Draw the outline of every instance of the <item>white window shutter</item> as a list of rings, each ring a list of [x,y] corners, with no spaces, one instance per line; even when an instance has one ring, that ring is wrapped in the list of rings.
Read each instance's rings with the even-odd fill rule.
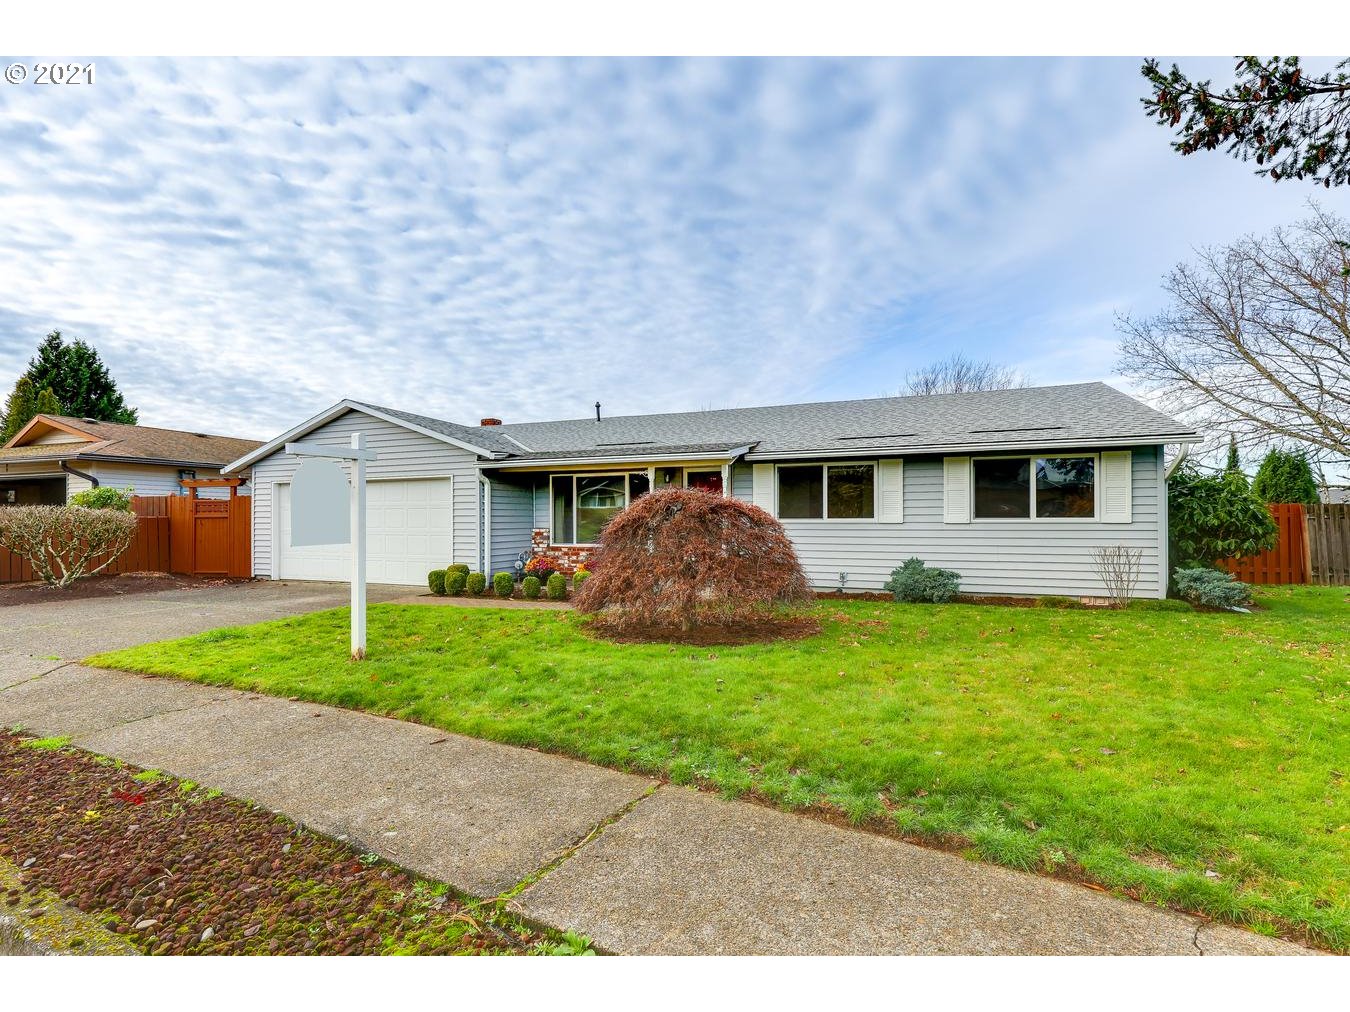
[[[881,460],[878,465],[879,506],[878,520],[883,523],[903,523],[903,461],[897,460]]]
[[[1132,451],[1121,451],[1106,451],[1101,454],[1101,487],[1102,521],[1106,523],[1132,523]]]
[[[753,504],[763,509],[771,515],[776,515],[775,502],[775,466],[771,464],[755,463],[752,470],[752,500]]]
[[[962,524],[970,522],[971,512],[971,478],[970,457],[944,457],[944,499],[943,522],[947,524]]]

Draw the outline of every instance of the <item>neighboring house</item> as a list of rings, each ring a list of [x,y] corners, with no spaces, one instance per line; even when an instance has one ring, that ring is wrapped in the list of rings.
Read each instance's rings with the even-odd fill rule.
[[[668,485],[696,487],[753,501],[782,521],[814,586],[855,591],[879,589],[894,568],[911,556],[960,572],[965,593],[1093,596],[1103,593],[1090,553],[1098,546],[1127,544],[1143,551],[1142,597],[1166,595],[1167,545],[1164,445],[1199,442],[1196,432],[1110,387],[1095,383],[1015,390],[515,424],[487,418],[475,427],[346,399],[231,463],[225,471],[252,469],[255,576],[278,579],[346,580],[350,574],[347,548],[290,547],[289,481],[299,461],[283,452],[290,439],[345,446],[360,431],[380,457],[368,465],[368,578],[372,581],[421,586],[428,570],[457,562],[488,573],[512,570],[519,556],[546,548],[577,561],[587,557],[605,522],[643,491]]]
[[[1320,499],[1322,503],[1333,505],[1350,505],[1350,486],[1327,486],[1321,490]]]
[[[63,504],[70,495],[97,485],[132,487],[137,495],[170,495],[183,493],[179,479],[220,477],[221,466],[262,445],[257,441],[245,439],[39,413],[0,450],[0,504]]]

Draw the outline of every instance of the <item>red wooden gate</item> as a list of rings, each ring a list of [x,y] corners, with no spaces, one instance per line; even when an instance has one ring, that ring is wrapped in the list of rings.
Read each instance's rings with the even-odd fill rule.
[[[238,479],[198,479],[181,482],[189,491],[189,496],[168,497],[172,571],[194,575],[246,578],[251,577],[251,497],[237,495]],[[202,499],[197,496],[198,487],[230,487],[230,496],[226,499]]]

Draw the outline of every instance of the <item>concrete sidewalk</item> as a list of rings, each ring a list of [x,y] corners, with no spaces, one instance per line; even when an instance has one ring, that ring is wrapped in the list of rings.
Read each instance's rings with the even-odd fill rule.
[[[1299,946],[1098,893],[1075,885],[981,864],[889,839],[527,750],[444,733],[424,726],[279,698],[67,665],[0,687],[0,724],[72,737],[75,745],[198,781],[269,806],[321,831],[346,836],[402,865],[485,898],[518,889],[512,905],[540,923],[581,931],[607,952],[653,954],[1308,954]]]

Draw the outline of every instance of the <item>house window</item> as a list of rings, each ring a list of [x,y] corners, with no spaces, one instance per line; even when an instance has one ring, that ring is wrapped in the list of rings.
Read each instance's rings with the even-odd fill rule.
[[[648,491],[646,474],[555,474],[550,477],[552,508],[552,541],[556,544],[593,544],[597,542],[605,525],[634,498]]]
[[[1066,518],[1090,519],[1095,516],[1095,455],[1059,457],[1013,457],[977,459],[973,461],[974,479],[974,518],[979,519],[1043,519]]]
[[[1090,456],[1075,457],[1039,458],[1035,460],[1036,474],[1036,517],[1041,518],[1092,518],[1095,514],[1095,458]]]
[[[777,468],[778,484],[778,516],[782,519],[871,519],[875,517],[875,465],[870,463],[849,463],[845,464],[782,465]]]

